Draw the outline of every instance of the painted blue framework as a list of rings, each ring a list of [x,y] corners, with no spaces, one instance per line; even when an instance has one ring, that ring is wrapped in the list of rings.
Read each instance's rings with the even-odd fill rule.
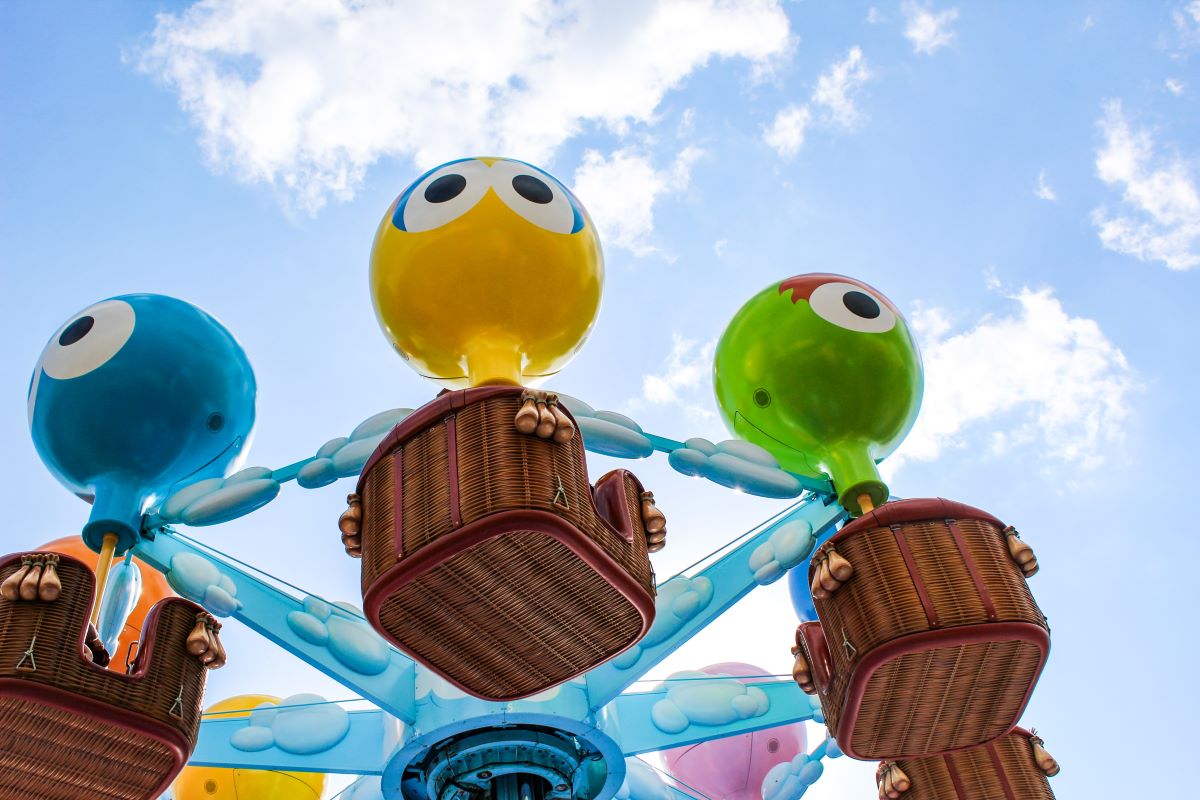
[[[531,726],[566,731],[601,753],[609,774],[596,798],[612,797],[626,781],[627,760],[639,754],[809,720],[821,721],[819,705],[788,679],[743,680],[697,674],[667,680],[645,691],[631,691],[655,666],[758,586],[774,582],[803,561],[847,516],[822,482],[804,478],[805,495],[790,508],[758,527],[701,568],[659,583],[655,624],[639,644],[574,681],[527,699],[505,703],[488,702],[460,693],[381,639],[357,612],[279,583],[175,531],[153,516],[135,550],[140,559],[164,573],[174,588],[222,617],[232,617],[342,684],[379,709],[351,713],[343,735],[302,753],[289,752],[277,745],[238,746],[236,734],[253,724],[249,718],[205,718],[192,765],[378,775],[383,797],[398,798],[405,769],[446,739],[502,726]],[[670,453],[690,445],[644,434],[656,451]],[[274,471],[273,479],[281,482],[300,475],[311,459]],[[816,760],[838,752],[824,743],[807,757]],[[695,796],[677,785],[667,789],[681,799]]]

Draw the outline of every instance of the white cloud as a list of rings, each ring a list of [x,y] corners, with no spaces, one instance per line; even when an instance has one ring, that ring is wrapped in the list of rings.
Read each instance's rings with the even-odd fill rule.
[[[1095,24],[1094,18],[1090,14],[1085,17],[1082,27],[1082,31],[1085,32],[1091,29]]]
[[[1180,37],[1181,45],[1187,47],[1200,43],[1200,0],[1192,0],[1185,5],[1172,12],[1172,17]]]
[[[935,13],[930,6],[919,4],[913,0],[905,0],[901,7],[906,21],[904,35],[912,44],[915,52],[929,55],[951,44],[955,34],[949,27],[960,16],[957,7]]]
[[[1164,83],[1166,89],[1174,95],[1179,97],[1184,92],[1185,86],[1182,82],[1174,78],[1167,78]]]
[[[829,120],[845,128],[852,128],[859,119],[859,113],[849,94],[856,90],[870,78],[871,74],[864,61],[862,51],[858,46],[853,46],[850,50],[845,60],[835,63],[820,76],[812,96],[813,103],[824,110]]]
[[[860,47],[853,46],[845,59],[832,64],[819,76],[811,98],[811,105],[792,104],[780,110],[771,124],[763,130],[763,141],[785,159],[794,157],[802,148],[807,130],[813,121],[813,108],[819,109],[823,123],[851,129],[860,121],[861,115],[850,96],[873,76],[867,66]]]
[[[793,158],[800,150],[804,142],[806,130],[811,120],[811,112],[807,106],[790,105],[778,112],[773,122],[764,132],[763,140],[783,158]]]
[[[1010,299],[1017,305],[1009,315],[984,317],[967,330],[955,333],[949,314],[938,308],[927,308],[913,315],[912,326],[922,345],[926,382],[922,412],[913,430],[900,449],[891,470],[905,460],[927,461],[938,458],[945,450],[986,442],[995,452],[1028,445],[1048,460],[1088,469],[1099,467],[1121,436],[1135,382],[1125,357],[1092,319],[1069,316],[1051,289],[1032,290],[1023,289]]]
[[[873,6],[869,8],[866,20],[867,24],[878,24],[882,22],[882,16],[876,7]]]
[[[674,333],[672,339],[672,350],[663,361],[658,372],[643,376],[642,399],[653,405],[680,407],[689,421],[713,427],[716,416],[710,407],[711,403],[705,404],[700,398],[711,398],[711,378],[716,339],[701,343]]]
[[[620,132],[632,123],[651,123],[664,95],[714,58],[743,58],[761,72],[792,45],[788,20],[777,0],[640,1],[559,3],[543,0],[498,5],[480,0],[417,4],[372,0],[201,0],[180,13],[161,13],[139,65],[171,87],[194,122],[211,163],[245,181],[269,183],[310,213],[332,198],[350,198],[370,165],[384,157],[411,157],[423,166],[465,154],[496,153],[543,162],[589,122]]]
[[[1050,201],[1056,201],[1056,194],[1052,187],[1046,182],[1045,171],[1043,170],[1039,172],[1037,184],[1033,194],[1040,199]]]
[[[1200,265],[1200,192],[1188,164],[1180,157],[1156,157],[1153,137],[1148,130],[1130,128],[1119,101],[1110,101],[1104,105],[1104,117],[1098,122],[1105,141],[1096,156],[1097,175],[1111,188],[1120,190],[1121,198],[1117,212],[1111,213],[1105,208],[1094,209],[1092,217],[1102,243],[1108,249],[1146,261],[1161,261],[1173,270],[1186,270]]]
[[[621,247],[642,257],[659,251],[649,240],[654,226],[654,206],[661,197],[685,190],[689,183],[692,166],[704,152],[698,148],[689,146],[684,148],[666,169],[658,169],[647,155],[632,148],[624,148],[605,156],[595,150],[587,150],[574,176],[574,189],[590,213],[605,244]]]

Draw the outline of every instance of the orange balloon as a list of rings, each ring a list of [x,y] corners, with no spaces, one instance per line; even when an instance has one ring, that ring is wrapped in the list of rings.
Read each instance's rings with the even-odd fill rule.
[[[160,600],[175,595],[162,574],[139,559],[134,558],[141,572],[143,588],[142,594],[121,633],[120,640],[122,652],[129,647],[130,643],[141,638],[141,631],[144,621],[152,606]],[[57,539],[41,546],[38,550],[54,552],[74,557],[84,562],[94,571],[98,560],[98,555],[87,546],[80,537],[76,535]],[[114,662],[125,656],[124,652],[112,655]]]

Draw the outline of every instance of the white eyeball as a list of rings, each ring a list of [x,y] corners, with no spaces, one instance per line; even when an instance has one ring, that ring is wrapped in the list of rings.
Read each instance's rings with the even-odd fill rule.
[[[846,329],[864,333],[885,333],[895,327],[896,315],[882,300],[860,286],[843,282],[830,282],[817,287],[812,293],[809,299],[810,306],[820,317],[833,324]]]
[[[403,221],[405,230],[412,233],[427,231],[443,226],[466,213],[482,199],[489,187],[488,169],[485,163],[475,160],[469,160],[445,165],[429,175],[416,186],[407,199],[403,211]]]
[[[528,165],[513,161],[501,160],[493,165],[490,176],[491,184],[496,193],[509,208],[531,223],[552,232],[567,234],[572,233],[576,226],[576,212],[565,190],[556,180],[545,173]]]
[[[134,309],[126,302],[114,299],[98,303],[77,314],[54,335],[43,352],[39,366],[35,373],[35,389],[38,375],[43,368],[50,379],[67,380],[88,374],[111,360],[123,347],[133,332],[136,320]]]

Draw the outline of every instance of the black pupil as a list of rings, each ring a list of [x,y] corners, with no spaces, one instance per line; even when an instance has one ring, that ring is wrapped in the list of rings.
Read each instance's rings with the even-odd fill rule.
[[[765,407],[770,404],[771,399],[769,393],[763,389],[757,389],[754,394],[754,400],[757,405],[761,407]]]
[[[430,203],[441,203],[446,202],[458,196],[466,188],[466,179],[460,174],[448,174],[438,178],[428,185],[424,192],[424,198]]]
[[[77,342],[89,333],[94,325],[94,318],[90,316],[83,316],[74,321],[64,329],[59,338],[59,342],[60,346],[68,346]]]
[[[518,175],[512,179],[512,184],[515,191],[528,201],[539,204],[547,204],[552,201],[553,195],[549,186],[539,178],[529,175]]]
[[[876,319],[881,312],[878,302],[869,295],[860,291],[848,291],[843,297],[843,303],[848,310],[860,317],[866,319]]]
[[[225,422],[222,414],[218,412],[214,412],[207,418],[207,426],[210,431],[214,433],[220,431],[223,427]]]

